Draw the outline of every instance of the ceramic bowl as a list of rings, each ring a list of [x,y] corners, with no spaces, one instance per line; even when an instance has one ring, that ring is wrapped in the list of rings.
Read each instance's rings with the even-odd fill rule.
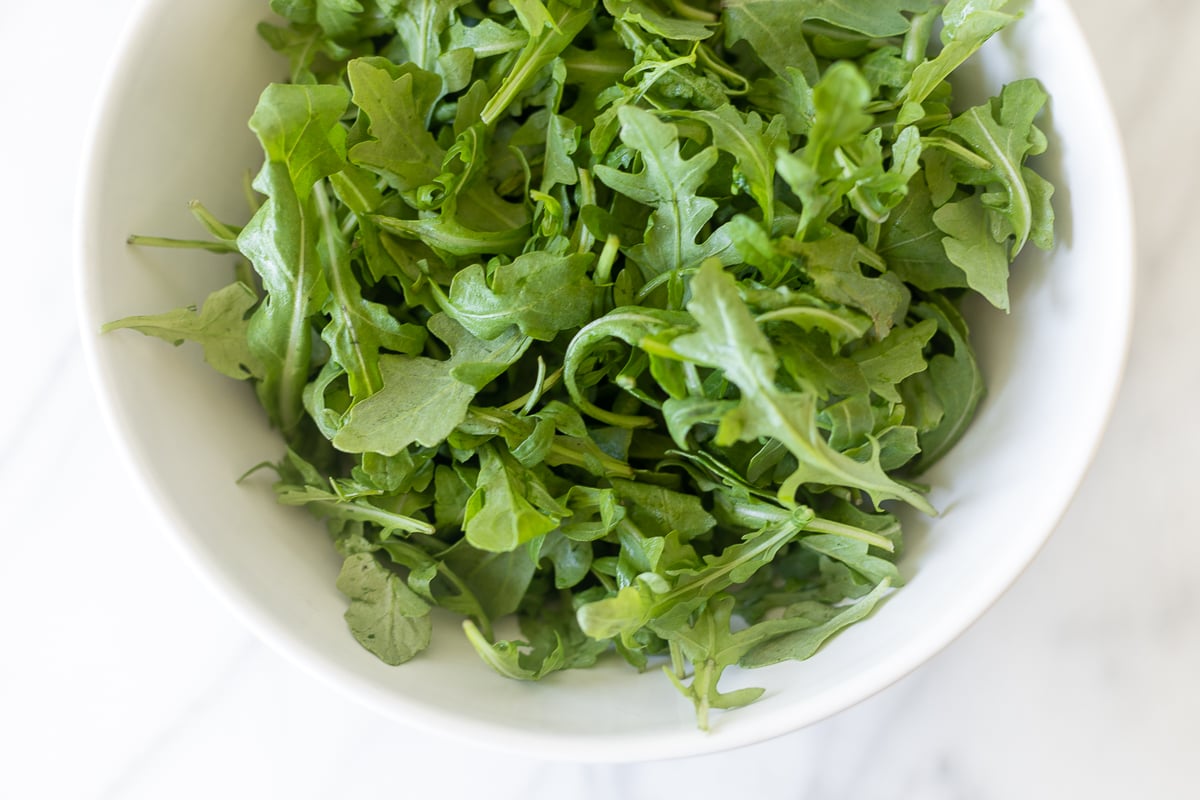
[[[249,466],[279,457],[280,447],[247,387],[208,370],[192,346],[178,350],[139,335],[99,335],[102,322],[197,302],[230,278],[228,259],[200,253],[129,247],[125,236],[134,232],[190,238],[197,234],[185,202],[200,198],[222,219],[244,218],[243,176],[259,165],[260,150],[245,124],[264,85],[285,76],[285,67],[254,33],[267,2],[220,0],[190,3],[149,0],[126,38],[96,121],[80,203],[78,284],[85,346],[111,426],[165,527],[216,591],[259,636],[302,666],[374,709],[410,725],[543,758],[607,761],[678,757],[740,746],[797,729],[846,708],[901,678],[949,643],[985,611],[1033,558],[1063,514],[1097,446],[1116,392],[1129,334],[1133,281],[1131,211],[1119,136],[1093,61],[1069,8],[1060,0],[1029,2],[1023,20],[988,45],[967,72],[966,94],[994,93],[1007,80],[1036,75],[1053,96],[1045,126],[1052,144],[1040,167],[1057,186],[1058,246],[1047,255],[1027,248],[1014,270],[1011,315],[976,306],[973,325],[990,391],[973,428],[928,477],[940,517],[910,519],[910,545],[901,567],[909,582],[865,621],[850,628],[809,661],[727,673],[723,687],[764,686],[767,694],[751,706],[720,716],[709,734],[697,731],[691,707],[656,670],[640,675],[619,661],[530,684],[503,679],[482,664],[452,620],[442,620],[429,651],[402,667],[387,667],[353,641],[342,618],[346,601],[333,586],[340,564],[321,526],[301,511],[276,505],[267,481],[236,483]]]

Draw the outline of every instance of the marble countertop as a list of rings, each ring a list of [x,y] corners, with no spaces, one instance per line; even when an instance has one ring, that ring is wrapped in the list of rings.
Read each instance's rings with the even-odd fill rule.
[[[1200,394],[1200,360],[1192,350],[1200,276],[1185,228],[1200,164],[1194,135],[1200,116],[1188,78],[1200,72],[1200,49],[1174,45],[1180,31],[1200,29],[1200,5],[1182,0],[1073,0],[1099,61],[1126,140],[1138,214],[1140,270],[1135,334],[1124,387],[1097,459],[1061,526],[1035,564],[977,625],[917,672],[870,700],[806,730],[743,750],[691,760],[628,766],[584,766],[517,759],[415,733],[345,699],[260,644],[215,600],[143,506],[95,406],[80,348],[72,298],[72,216],[86,115],[135,0],[0,3],[0,77],[6,186],[0,197],[5,244],[3,329],[10,353],[0,388],[0,522],[6,543],[0,574],[0,798],[309,798],[395,796],[575,798],[681,796],[965,799],[1183,797],[1197,791],[1193,762],[1200,749],[1200,590],[1200,528],[1191,505],[1200,429],[1189,406]]]

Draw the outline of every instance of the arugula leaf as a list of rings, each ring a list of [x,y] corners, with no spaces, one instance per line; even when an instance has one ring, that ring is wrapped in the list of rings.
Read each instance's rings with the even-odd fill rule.
[[[923,432],[920,437],[922,453],[918,466],[923,471],[941,458],[964,434],[986,390],[981,371],[969,342],[969,331],[959,311],[944,299],[938,298],[931,302],[920,304],[913,309],[916,314],[926,319],[936,321],[939,332],[945,335],[952,344],[952,352],[935,354],[929,361],[928,369],[931,389],[937,398],[941,413],[936,427]]]
[[[864,267],[874,270],[883,267],[884,263],[877,254],[866,248],[852,235],[837,231],[812,243],[781,239],[776,244],[787,253],[800,257],[804,262],[810,278],[819,294],[829,301],[859,309],[871,319],[875,334],[881,338],[906,315],[911,298],[911,292],[897,276],[889,272],[874,275],[864,271]]]
[[[353,102],[361,110],[368,136],[351,147],[349,153],[351,162],[384,176],[393,187],[403,192],[415,189],[433,180],[445,155],[426,127],[442,86],[441,77],[412,65],[398,66],[379,58],[359,58],[350,62],[346,71],[353,93]]]
[[[703,507],[699,498],[677,492],[662,486],[649,485],[627,480],[612,480],[613,487],[623,504],[627,506],[628,517],[649,535],[665,537],[672,533],[677,534],[682,541],[688,541],[712,530],[717,521]]]
[[[933,217],[937,208],[924,176],[917,176],[910,182],[907,193],[881,227],[877,251],[886,263],[887,269],[906,283],[927,292],[968,286],[966,274],[948,258],[944,244],[945,232],[934,223]]]
[[[341,233],[324,190],[318,185],[315,194],[321,227],[318,250],[330,290],[325,309],[331,320],[322,332],[322,337],[329,346],[332,358],[345,367],[352,397],[359,398],[375,393],[383,386],[379,367],[379,352],[384,347],[395,352],[412,354],[419,353],[425,344],[426,330],[413,324],[400,323],[385,306],[363,299],[361,287],[352,269],[348,245]]]
[[[907,33],[910,24],[903,11],[925,11],[939,4],[937,0],[775,0],[730,0],[724,4],[727,43],[732,44],[740,40],[746,41],[767,66],[783,77],[789,68],[799,69],[811,84],[818,78],[818,66],[804,30],[804,23],[810,20],[821,20],[849,31],[857,32],[868,38],[887,38]]]
[[[550,341],[561,331],[580,327],[590,321],[597,288],[587,273],[594,259],[590,254],[557,256],[543,251],[519,255],[512,263],[496,265],[489,285],[483,265],[476,264],[457,273],[451,285],[449,296],[442,304],[445,312],[475,336],[491,340],[515,323],[527,337]]]
[[[402,3],[395,0],[379,0],[381,7],[394,21],[396,36],[387,54],[398,63],[411,63],[428,72],[439,72],[439,59],[442,54],[441,39],[449,24],[453,13],[466,0],[406,0]]]
[[[443,563],[458,576],[463,585],[478,602],[485,619],[496,620],[517,610],[529,587],[535,571],[535,565],[526,548],[519,548],[505,552],[483,551],[470,546],[466,539],[461,539],[443,554]]]
[[[281,16],[300,24],[316,23],[330,37],[339,37],[353,30],[357,21],[357,15],[364,11],[363,6],[356,0],[271,0],[270,5],[272,10]]]
[[[649,34],[666,39],[686,41],[700,41],[713,36],[715,18],[682,18],[661,11],[650,2],[643,0],[604,0],[604,7],[615,20],[636,25]],[[706,13],[696,11],[692,16],[701,17]]]
[[[1008,284],[1009,264],[1005,246],[992,236],[988,212],[979,198],[974,196],[960,201],[948,203],[935,211],[932,218],[939,230],[947,235],[941,240],[946,257],[965,273],[967,285],[987,298],[994,306],[1005,311],[1009,310]]]
[[[988,39],[1015,20],[1014,16],[1004,13],[999,10],[1009,4],[1009,0],[949,0],[943,12],[942,49],[936,56],[915,67],[910,81],[901,92],[904,103],[898,118],[899,124],[906,125],[919,121],[926,113],[921,105],[947,77],[981,47]]]
[[[428,646],[433,631],[429,605],[410,589],[400,577],[385,568],[370,553],[359,553],[346,558],[337,580],[337,588],[350,599],[350,604],[345,615],[348,626],[357,640],[385,663],[395,665],[408,661]]]
[[[328,35],[320,26],[313,24],[295,23],[286,27],[275,26],[262,21],[257,28],[259,35],[275,50],[288,58],[290,65],[290,82],[296,84],[314,84],[320,82],[313,71],[314,62],[322,56],[330,60],[338,61],[347,59],[352,51],[330,39]]]
[[[1050,202],[1052,190],[1048,183],[1023,165],[1025,158],[1043,153],[1047,146],[1046,136],[1034,125],[1034,119],[1046,103],[1047,95],[1035,79],[1014,82],[1004,87],[999,97],[984,105],[971,108],[939,129],[959,137],[990,166],[981,170],[972,162],[960,164],[956,176],[959,180],[988,190],[979,197],[986,208],[993,238],[1001,243],[1011,237],[1015,240],[1009,253],[1010,259],[1015,258],[1030,239],[1043,249],[1052,246],[1053,211]],[[1002,308],[1008,307],[1005,296]]]
[[[695,241],[718,208],[715,200],[696,195],[719,156],[715,148],[708,148],[687,159],[681,156],[678,135],[672,125],[658,121],[651,113],[626,105],[617,112],[621,125],[621,139],[640,154],[643,166],[641,173],[625,173],[602,164],[595,167],[596,176],[607,185],[626,196],[654,208],[647,225],[645,242],[630,249],[629,255],[641,268],[647,280],[672,272],[680,272],[694,267],[707,257],[719,257],[733,250],[730,243],[719,230],[701,243]]]
[[[480,470],[475,490],[466,505],[463,531],[467,542],[477,549],[490,552],[509,552],[524,544],[557,528],[559,520],[540,511],[528,499],[530,473],[504,456],[493,445],[487,444],[479,448]]]
[[[271,84],[263,93],[249,123],[263,145],[266,160],[253,185],[268,198],[237,237],[238,249],[250,260],[262,280],[265,297],[250,319],[247,334],[248,346],[263,369],[262,381],[256,386],[259,397],[274,423],[287,434],[301,422],[303,389],[309,378],[312,346],[309,321],[321,306],[327,290],[317,251],[318,225],[311,198],[314,182],[341,169],[345,133],[338,123],[348,101],[347,92],[340,87]]]
[[[480,389],[508,368],[528,348],[530,340],[512,331],[488,342],[480,341],[445,316],[430,319],[429,329],[451,348],[452,357],[444,361],[422,357],[382,355],[378,358],[383,383],[380,390],[353,406],[346,415],[344,423],[333,438],[332,445],[345,452],[373,452],[392,456],[415,442],[429,448],[441,444],[465,417],[470,403]]]
[[[197,342],[203,347],[205,361],[220,373],[238,380],[261,376],[261,370],[247,343],[247,315],[259,299],[251,288],[240,282],[225,287],[209,295],[199,310],[192,306],[156,315],[127,317],[104,325],[102,331],[106,332],[123,328],[129,328],[170,342],[178,346],[185,340]]]
[[[735,189],[740,180],[745,182],[747,193],[751,195],[762,210],[764,224],[769,230],[772,226],[775,214],[775,197],[774,180],[775,174],[774,153],[786,144],[784,116],[776,116],[767,123],[754,111],[744,116],[731,105],[726,104],[713,111],[704,110],[691,113],[691,117],[703,121],[712,131],[714,145],[734,157],[736,164],[734,175]]]
[[[706,262],[692,282],[693,299],[688,309],[701,325],[697,332],[674,338],[670,350],[693,362],[719,368],[742,392],[741,404],[723,417],[717,443],[772,437],[782,444],[800,461],[795,473],[780,487],[780,500],[790,502],[792,492],[802,483],[809,482],[851,486],[863,490],[877,500],[900,499],[928,513],[932,508],[919,494],[889,478],[879,466],[877,458],[863,463],[832,450],[816,429],[814,399],[808,394],[783,392],[774,382],[778,363],[773,348],[738,295],[736,282],[713,262]]]
[[[803,660],[810,657],[831,637],[844,628],[867,617],[891,589],[890,581],[884,579],[872,591],[847,606],[831,609],[826,606],[806,604],[785,611],[785,619],[802,619],[808,622],[808,626],[759,644],[739,659],[739,665],[751,668],[766,666],[788,660]]]
[[[571,42],[591,19],[596,0],[581,0],[576,4],[553,0],[543,6],[541,0],[519,0],[513,4],[522,25],[529,35],[529,39],[496,92],[481,111],[480,119],[487,125],[492,127],[537,77]]]
[[[669,578],[653,572],[638,576],[638,582],[622,589],[612,596],[583,605],[578,609],[577,616],[581,629],[595,639],[605,639],[619,636],[626,647],[637,648],[634,635],[644,626],[653,625],[660,633],[682,622],[709,598],[737,583],[743,582],[760,569],[768,565],[781,548],[790,543],[813,517],[807,509],[798,509],[792,515],[784,514],[778,521],[746,536],[741,541],[716,554],[705,556],[703,566],[674,570]]]

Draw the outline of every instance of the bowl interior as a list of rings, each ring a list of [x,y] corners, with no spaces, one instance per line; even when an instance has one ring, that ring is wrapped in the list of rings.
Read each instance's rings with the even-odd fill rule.
[[[853,704],[912,670],[966,628],[1017,576],[1052,530],[1086,469],[1113,401],[1128,337],[1132,289],[1131,221],[1123,160],[1110,109],[1080,31],[1061,0],[1030,2],[1024,20],[986,48],[971,70],[972,92],[1030,74],[1041,79],[1053,97],[1046,127],[1052,144],[1040,166],[1057,186],[1058,246],[1050,255],[1028,250],[1015,269],[1012,315],[977,307],[973,325],[991,390],[974,427],[929,477],[939,518],[910,520],[910,547],[902,566],[910,581],[868,620],[850,628],[810,661],[726,674],[725,687],[765,686],[768,694],[756,704],[716,719],[708,737],[695,730],[692,709],[657,672],[637,675],[621,662],[555,676],[535,686],[500,678],[479,661],[451,619],[442,620],[429,651],[400,669],[387,667],[356,645],[341,619],[346,603],[333,586],[339,563],[322,528],[302,511],[276,506],[267,479],[235,482],[251,465],[280,457],[280,450],[248,388],[210,371],[190,344],[178,351],[137,335],[98,335],[103,321],[195,303],[230,279],[230,260],[212,255],[133,248],[124,243],[130,232],[195,237],[186,201],[199,198],[221,218],[239,222],[247,216],[241,180],[259,164],[259,150],[245,123],[264,84],[285,75],[285,67],[254,34],[265,3],[224,0],[183,4],[151,1],[129,38],[98,121],[81,203],[80,285],[84,338],[108,417],[168,527],[217,590],[258,634],[304,666],[379,710],[411,724],[542,757],[617,760],[678,756],[738,746],[798,728]]]

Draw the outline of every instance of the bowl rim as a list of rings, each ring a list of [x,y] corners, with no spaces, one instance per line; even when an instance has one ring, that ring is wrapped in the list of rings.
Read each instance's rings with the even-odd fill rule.
[[[1037,0],[1078,40],[1090,91],[1098,98],[1103,115],[1093,120],[1093,132],[1120,161],[1110,166],[1122,179],[1118,198],[1122,228],[1108,231],[1123,284],[1115,289],[1129,299],[1120,306],[1121,318],[1109,320],[1119,332],[1120,352],[1106,362],[1106,395],[1093,430],[1088,431],[1089,448],[1080,448],[1069,465],[1070,487],[1049,516],[1048,528],[1010,559],[1019,566],[997,578],[985,593],[988,601],[956,609],[887,659],[823,696],[801,718],[787,705],[759,715],[753,730],[739,728],[737,735],[697,735],[694,730],[664,734],[537,734],[438,709],[392,694],[370,680],[320,658],[298,633],[283,625],[226,575],[223,565],[189,533],[188,522],[148,477],[144,453],[133,444],[99,345],[98,326],[103,322],[92,287],[92,244],[96,239],[94,211],[104,194],[100,157],[118,125],[109,112],[127,76],[137,67],[138,43],[151,34],[156,11],[166,8],[165,0],[138,0],[118,41],[89,118],[75,203],[73,271],[76,312],[89,381],[117,453],[143,498],[143,511],[158,518],[173,545],[205,585],[247,629],[290,662],[347,697],[413,729],[433,733],[473,745],[546,760],[603,763],[635,762],[702,755],[755,744],[811,725],[859,703],[898,682],[950,645],[1001,598],[1028,568],[1065,515],[1096,456],[1115,407],[1129,355],[1133,328],[1137,272],[1133,194],[1122,136],[1093,52],[1067,0]]]

